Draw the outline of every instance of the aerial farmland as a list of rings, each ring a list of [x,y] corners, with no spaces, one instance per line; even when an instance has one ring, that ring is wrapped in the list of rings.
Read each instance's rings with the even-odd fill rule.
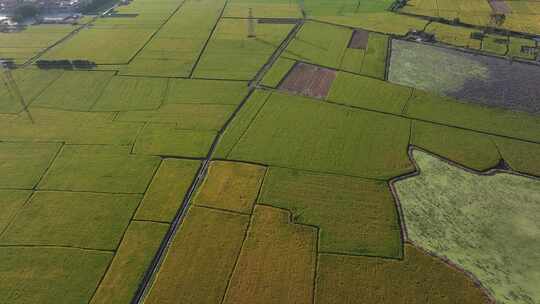
[[[60,14],[51,14],[61,2],[0,0],[0,303],[13,304],[425,304],[540,304],[540,1],[524,0],[193,0],[71,1]]]

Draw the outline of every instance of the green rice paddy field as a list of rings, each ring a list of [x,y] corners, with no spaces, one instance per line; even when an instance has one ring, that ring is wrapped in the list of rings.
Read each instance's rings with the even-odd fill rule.
[[[496,102],[473,102],[468,97],[492,95],[468,91],[477,83],[496,79],[491,61],[510,59],[527,66],[527,74],[540,73],[536,63],[537,5],[530,1],[506,1],[512,11],[503,25],[530,35],[489,33],[479,40],[471,37],[476,28],[429,21],[417,15],[459,19],[466,24],[481,25],[492,10],[488,2],[412,0],[396,11],[392,0],[135,0],[115,8],[117,16],[86,16],[75,25],[31,25],[19,31],[0,33],[0,58],[3,63],[0,96],[0,303],[143,303],[244,304],[469,303],[538,304],[540,225],[540,118],[534,89],[521,80],[521,91],[503,90]],[[435,34],[435,45],[403,41],[411,28]],[[90,60],[91,66],[43,67],[36,60]],[[461,77],[440,73],[440,65],[449,64]],[[479,63],[471,52],[489,59]],[[435,50],[453,48],[444,56]],[[446,92],[466,92],[456,97]]]

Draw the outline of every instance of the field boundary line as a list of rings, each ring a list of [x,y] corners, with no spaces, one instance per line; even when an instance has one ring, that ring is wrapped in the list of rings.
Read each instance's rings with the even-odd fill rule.
[[[460,129],[462,130],[471,131],[487,135],[500,137],[525,142],[536,144],[540,144],[540,141],[536,141],[505,135],[498,134],[496,133],[478,130],[463,127],[455,125],[448,124],[424,119],[411,117],[399,114],[375,110],[361,107],[353,106],[345,104],[330,101],[326,101],[337,106],[347,107],[360,110],[382,114],[413,120],[418,121],[430,123],[443,126]]]
[[[363,179],[364,181],[379,182],[387,182],[388,179],[375,178],[362,176],[357,176],[340,173],[312,170],[308,169],[304,169],[289,167],[279,165],[259,163],[259,162],[244,160],[237,159],[231,158],[233,159],[223,158],[215,158],[212,160],[219,161],[224,161],[241,163],[262,166],[270,168],[284,169],[296,171],[300,171],[308,173],[317,174],[321,174],[335,176],[340,176],[354,178],[359,179]]]
[[[375,31],[360,27],[355,27],[331,22],[312,18],[306,18],[305,20],[309,22],[312,22],[324,24],[337,27],[346,28],[352,30],[363,30],[371,33],[375,33],[384,35],[392,37],[404,37],[407,35],[398,35],[394,33],[390,33]]]
[[[142,202],[147,193],[149,188],[156,176],[163,163],[161,158],[159,162],[155,167],[151,177],[146,186],[144,193],[139,197],[137,207],[133,210],[128,224],[124,229],[120,238],[116,246],[115,253],[113,257],[109,262],[99,281],[90,298],[90,302],[93,299],[99,289],[112,265],[115,257],[116,257],[116,253],[119,249],[124,240],[126,234],[130,226],[134,220],[136,214],[142,204]]]
[[[229,2],[229,0],[225,0],[222,8],[219,15],[218,16],[214,25],[210,32],[208,37],[205,42],[196,59],[187,77],[192,78],[195,71],[201,59],[206,51],[211,40],[216,32],[217,27],[220,22],[222,18],[226,8]]]
[[[39,190],[39,186],[43,180],[48,174],[51,168],[62,152],[67,143],[63,142],[60,142],[60,145],[58,149],[52,158],[50,159],[46,169],[45,169],[43,173],[35,184],[32,188],[32,191],[36,191]]]
[[[128,66],[142,51],[155,37],[161,30],[170,20],[183,6],[187,1],[188,0],[183,0],[171,13],[154,31],[149,37],[145,43],[136,51],[128,61],[127,64]]]
[[[206,175],[210,162],[224,131],[233,120],[255,90],[251,89],[236,108],[220,130],[217,133],[204,160],[202,161],[196,174],[182,201],[178,210],[172,221],[169,229],[163,239],[143,278],[140,282],[139,286],[131,302],[134,304],[142,303],[142,302],[149,291],[154,278],[165,258],[168,250],[187,213],[194,195],[199,186],[201,185]]]
[[[118,7],[118,3],[100,14],[98,14],[95,16],[88,22],[68,33],[63,37],[52,44],[41,50],[21,65],[22,68],[26,67],[31,64],[50,50],[60,44],[69,39],[78,33],[82,30],[89,27],[98,19]]]
[[[340,252],[323,251],[319,251],[320,256],[321,255],[332,255],[339,256],[356,257],[375,258],[383,259],[386,260],[401,261],[403,260],[403,256],[398,258],[394,257],[386,256],[373,255],[363,254],[355,254]]]
[[[420,44],[426,46],[430,46],[463,53],[478,56],[488,57],[508,61],[511,59],[511,61],[538,67],[540,66],[540,62],[532,60],[528,60],[517,57],[509,57],[495,53],[487,51],[483,51],[482,49],[474,49],[466,47],[461,47],[453,45],[443,42],[439,41],[433,42],[413,41],[405,39],[402,37],[393,37],[392,39],[398,40],[406,42]]]
[[[113,257],[115,252],[115,250],[103,249],[97,249],[93,248],[83,247],[64,245],[54,245],[46,244],[48,245],[36,244],[0,244],[0,248],[8,248],[12,247],[27,248],[53,248],[72,249],[88,251],[102,252],[113,253]]]
[[[493,136],[535,144],[540,144],[540,141],[533,140],[527,139],[485,131],[480,130],[476,129],[472,129],[456,125],[434,121],[426,119],[411,117],[404,114],[398,114],[389,112],[351,105],[333,101],[327,100],[323,101],[336,106],[349,108],[368,112],[372,112],[391,116],[434,124],[458,129]],[[262,90],[265,90],[285,94],[286,92],[277,89],[266,87],[261,87]],[[321,102],[321,100],[308,97],[304,97],[313,102]],[[489,108],[502,109],[499,107],[494,107],[486,106]],[[354,74],[363,77],[369,77],[359,74]],[[469,103],[457,101],[460,103],[470,104]],[[290,94],[288,95],[299,96],[296,94]],[[521,113],[528,114],[525,112],[516,111]],[[337,71],[342,72],[351,73],[346,71]],[[506,110],[512,112],[516,112],[511,110]],[[373,78],[382,81],[381,79]]]
[[[261,88],[260,84],[266,74],[280,57],[286,49],[291,41],[296,37],[296,35],[300,30],[304,23],[301,19],[293,28],[284,39],[269,58],[266,63],[262,66],[255,76],[254,79],[249,82],[248,86],[253,89]],[[234,149],[250,128],[262,109],[266,104],[274,92],[271,91],[270,92],[249,123],[242,133],[231,148],[226,154],[225,158],[228,158]],[[288,72],[289,74],[298,63],[296,60],[294,64]],[[282,78],[281,83],[284,78]]]
[[[31,108],[30,108],[33,104],[35,100],[36,100],[40,97],[57,81],[65,74],[65,70],[62,70],[57,77],[48,84],[33,98],[29,100],[25,100],[27,101],[27,109],[30,113]],[[24,109],[17,113],[18,114],[24,112]]]
[[[453,26],[462,27],[466,28],[480,30],[478,31],[486,30],[495,34],[503,36],[507,34],[510,36],[521,38],[531,39],[540,37],[539,35],[533,33],[523,32],[508,29],[504,29],[491,26],[487,25],[485,26],[481,26],[463,22],[450,20],[440,17],[436,17],[417,14],[399,11],[394,11],[395,15],[396,14],[407,16],[415,18],[439,23]]]
[[[223,16],[222,19],[228,19],[247,20],[253,19],[256,20],[275,20],[277,19],[285,21],[297,21],[302,19],[303,18],[295,17],[251,17],[253,18],[248,17],[230,16]],[[284,24],[282,23],[274,23],[277,24]]]
[[[230,214],[234,214],[239,216],[243,216],[250,217],[251,215],[252,214],[240,212],[232,210],[221,208],[209,206],[201,205],[196,203],[192,203],[193,208],[194,207],[207,209],[212,210],[218,212]]]
[[[130,222],[137,222],[148,223],[161,224],[169,226],[170,224],[170,222],[164,221],[153,220],[145,219],[134,219]]]
[[[393,116],[408,119],[425,122],[459,129],[463,130],[470,131],[487,135],[500,137],[525,142],[536,144],[540,144],[540,141],[531,140],[517,137],[499,134],[491,132],[472,129],[455,125],[448,124],[429,120],[420,118],[410,117],[402,114],[398,114],[394,113],[371,109],[363,107],[355,106],[337,102],[328,100],[324,101],[335,106],[345,107],[359,110]],[[307,97],[306,98],[314,102],[320,102],[320,100]],[[283,92],[278,90],[269,88],[270,89],[265,88],[265,90],[274,91],[282,93]],[[488,107],[489,108],[501,109],[498,107]],[[357,76],[367,77],[363,75],[359,75]],[[522,113],[528,114],[525,112],[517,112]],[[376,80],[384,81],[380,79]],[[290,94],[296,96],[296,94]],[[339,71],[342,72],[347,72],[345,71]]]
[[[249,220],[248,224],[245,229],[244,234],[241,245],[236,256],[234,264],[231,270],[227,279],[227,283],[224,291],[219,302],[221,304],[225,301],[234,273],[237,268],[240,258],[241,254],[243,250],[248,237],[249,232],[252,227],[253,217],[252,215],[249,215]],[[254,203],[251,210],[252,214],[256,204],[257,203]]]
[[[386,82],[388,82],[388,79],[390,71],[390,66],[392,55],[393,43],[393,39],[390,37],[388,37],[387,49],[385,60],[385,67],[383,79]]]
[[[3,236],[3,235],[13,223],[18,215],[27,204],[29,204],[36,192],[37,191],[30,190],[31,192],[30,194],[23,203],[14,213],[8,220],[7,224],[5,226],[0,232],[0,237]]]
[[[135,196],[143,196],[145,192],[110,192],[90,191],[80,190],[60,189],[43,189],[39,188],[34,191],[39,192],[61,192],[76,193],[97,194],[105,194],[116,195]]]
[[[105,92],[107,88],[112,81],[113,78],[116,77],[114,73],[112,74],[104,84],[102,88],[99,92],[94,100],[89,107],[88,110],[84,111],[85,112],[92,112],[92,110],[101,98]]]
[[[290,43],[296,36],[299,31],[300,31],[304,24],[304,20],[300,19],[290,31],[271,55],[263,66],[259,70],[254,77],[249,83],[249,87],[259,87],[260,83],[266,74],[286,49]]]
[[[496,304],[497,302],[492,294],[487,287],[485,287],[483,283],[473,274],[457,263],[451,260],[445,256],[440,255],[426,248],[411,240],[408,240],[407,243],[408,243],[425,254],[431,257],[438,259],[449,267],[461,273],[467,277],[477,288],[481,290],[488,300],[490,304]]]
[[[138,304],[142,302],[147,294],[150,290],[153,280],[165,258],[172,241],[180,227],[184,219],[191,204],[192,199],[197,189],[202,183],[207,173],[208,168],[217,147],[225,131],[232,122],[243,107],[248,101],[254,92],[256,86],[250,86],[248,93],[243,98],[236,108],[217,133],[204,160],[201,163],[195,177],[187,191],[178,210],[172,222],[147,270],[139,284],[139,286],[131,302],[133,304]],[[269,63],[273,63],[278,58],[282,51],[279,47],[269,59]],[[292,36],[288,36],[282,45],[288,40],[292,40]]]
[[[220,301],[219,302],[220,304],[224,302],[227,292],[229,289],[230,284],[234,272],[237,267],[240,257],[242,250],[247,239],[248,233],[251,227],[253,217],[252,217],[255,207],[258,203],[265,180],[268,173],[268,167],[265,167],[265,171],[256,196],[253,203],[251,207],[249,216],[250,216],[249,222],[244,232],[242,242],[237,255],[235,259],[235,262],[229,275],[227,279],[227,283],[224,291]]]
[[[245,135],[251,127],[256,118],[260,115],[259,114],[262,110],[262,109],[266,104],[272,95],[274,93],[270,92],[256,112],[250,120],[247,126],[246,127],[232,146],[225,156],[225,159],[229,159],[228,158],[235,148]]]
[[[57,73],[60,74],[56,77],[42,89],[32,98],[30,99],[26,99],[25,97],[26,105],[26,110],[27,111],[30,112],[30,107],[36,99],[37,99],[49,88],[64,74],[64,71]],[[24,112],[25,112],[24,108],[14,115],[18,115]],[[7,88],[7,83],[4,82],[6,86]],[[14,79],[15,83],[17,82]]]
[[[290,60],[294,62],[293,64],[283,76],[275,87],[269,87],[267,88],[278,89],[283,85],[283,83],[287,77],[289,77],[292,72],[297,66],[299,63],[299,61],[290,59],[284,56],[283,58],[287,60]],[[265,88],[268,87],[267,86],[262,85],[264,89]]]

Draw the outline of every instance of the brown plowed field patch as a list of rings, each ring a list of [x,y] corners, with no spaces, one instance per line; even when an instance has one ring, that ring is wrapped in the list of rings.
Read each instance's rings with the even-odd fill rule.
[[[286,18],[267,18],[263,19],[259,19],[256,21],[260,24],[296,24],[298,21],[298,19]]]
[[[367,49],[368,42],[369,36],[369,32],[364,30],[354,30],[351,39],[349,43],[348,48],[357,49]]]
[[[511,9],[509,5],[503,0],[490,0],[489,3],[492,9],[493,13],[498,14],[506,14],[511,13]]]
[[[301,95],[311,97],[323,99],[327,96],[331,86],[336,76],[336,71],[304,63],[298,63],[287,76],[279,87],[280,89]]]

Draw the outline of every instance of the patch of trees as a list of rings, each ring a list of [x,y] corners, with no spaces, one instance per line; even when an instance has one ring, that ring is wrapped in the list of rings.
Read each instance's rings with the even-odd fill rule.
[[[91,61],[85,60],[72,60],[72,61],[64,59],[65,60],[37,60],[36,63],[37,67],[41,69],[69,69],[67,70],[76,69],[90,69],[96,67],[96,63]]]
[[[0,59],[1,66],[4,68],[9,69],[15,69],[16,67],[16,66],[15,62],[11,59]]]
[[[105,7],[119,1],[120,0],[95,0],[90,3],[84,7],[82,8],[81,12],[87,14],[92,13],[96,13],[103,9]]]
[[[13,20],[17,22],[21,22],[25,20],[26,19],[36,17],[40,12],[38,7],[31,3],[23,3],[15,8],[13,16]]]

